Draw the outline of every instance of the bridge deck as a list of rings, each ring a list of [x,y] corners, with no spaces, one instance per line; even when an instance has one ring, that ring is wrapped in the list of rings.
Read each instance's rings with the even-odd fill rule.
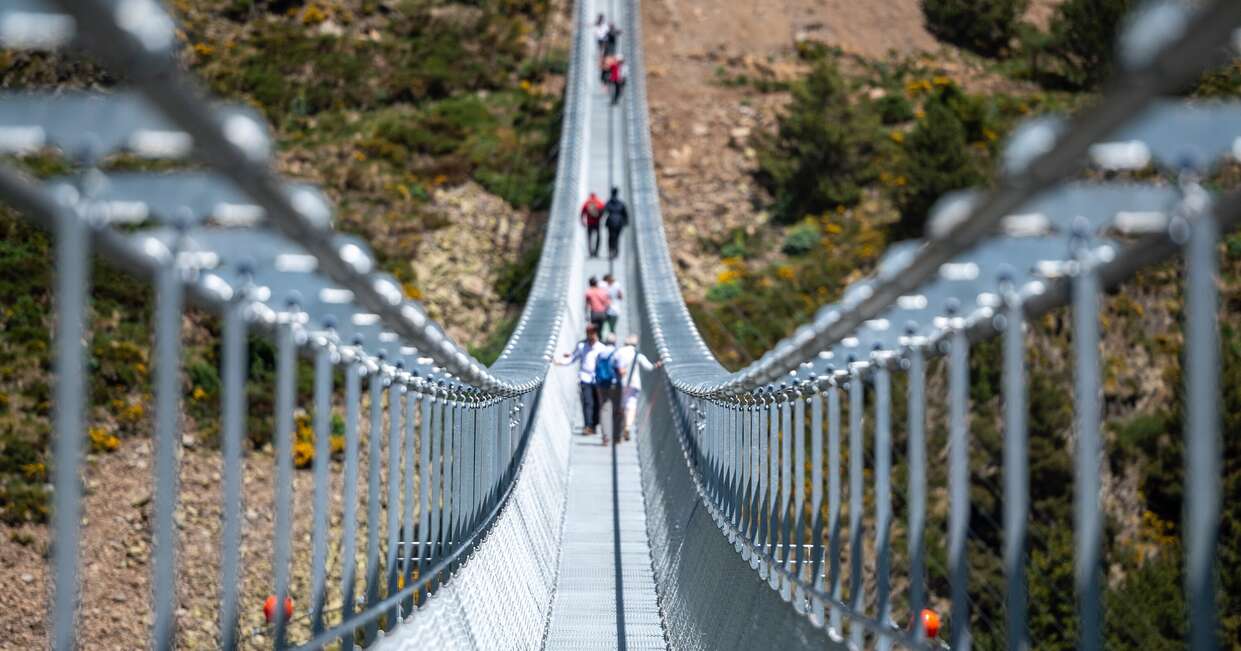
[[[656,596],[635,440],[605,447],[598,434],[589,437],[574,433],[570,459],[570,474],[557,588],[545,646],[549,649],[666,649]],[[597,83],[591,94],[590,124],[585,191],[595,191],[605,198],[611,186],[619,186],[623,197],[628,198],[624,170],[621,109],[609,107],[610,98]],[[625,263],[633,249],[625,245],[618,260],[608,261],[605,232],[599,258],[586,259],[585,274],[601,277],[609,272],[622,281],[627,278]],[[595,7],[617,21],[621,3],[597,0]],[[629,332],[629,310],[622,308],[617,328],[622,338]],[[610,408],[604,405],[603,430],[610,434]],[[628,296],[623,304],[632,304],[636,297]],[[575,415],[574,422],[580,423],[581,415]]]

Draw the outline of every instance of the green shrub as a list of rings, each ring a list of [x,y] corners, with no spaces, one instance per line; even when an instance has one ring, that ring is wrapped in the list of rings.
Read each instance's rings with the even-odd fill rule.
[[[778,223],[793,223],[808,214],[817,214],[836,207],[855,205],[860,198],[863,186],[874,178],[872,159],[876,145],[878,125],[873,112],[852,105],[848,87],[832,58],[823,58],[818,61],[808,76],[792,86],[792,101],[782,117],[776,135],[758,138],[759,160],[758,179],[775,197],[774,217]]]
[[[706,298],[710,301],[721,303],[726,302],[739,297],[742,293],[742,288],[738,282],[727,282],[716,284],[707,291]]]
[[[1024,13],[1029,0],[921,0],[921,6],[928,30],[943,40],[986,55],[995,55],[1004,50],[1015,33],[1018,20]]]
[[[1085,88],[1096,86],[1111,74],[1115,51],[1118,28],[1122,19],[1136,4],[1135,0],[1067,0],[1057,7],[1051,26],[1051,47],[1063,64],[1066,78],[1072,83]]]
[[[819,246],[820,232],[813,222],[807,221],[791,229],[784,239],[781,250],[785,254],[791,256],[801,256],[809,253]]]
[[[726,258],[739,258],[746,259],[751,257],[752,253],[748,245],[749,240],[744,229],[734,229],[730,234],[727,240],[719,245],[719,252],[721,257]]]
[[[983,178],[967,148],[966,130],[961,120],[942,96],[929,99],[926,104],[924,117],[905,141],[905,158],[903,164],[903,174],[908,184],[897,194],[901,217],[893,229],[893,238],[902,239],[921,236],[931,207],[946,192],[969,187],[980,182]]]
[[[1209,71],[1203,75],[1193,93],[1196,97],[1221,98],[1235,98],[1241,95],[1241,61],[1233,61],[1228,65]]]
[[[495,282],[496,291],[504,302],[514,305],[520,305],[525,303],[531,289],[541,254],[541,247],[529,247],[516,262],[506,264],[500,269]]]
[[[469,353],[485,365],[493,365],[503,351],[517,324],[518,319],[515,315],[503,320],[493,332],[481,345],[468,347]]]
[[[890,92],[875,102],[875,108],[879,114],[881,122],[885,125],[899,124],[913,119],[915,115],[913,106],[904,96],[898,92]]]

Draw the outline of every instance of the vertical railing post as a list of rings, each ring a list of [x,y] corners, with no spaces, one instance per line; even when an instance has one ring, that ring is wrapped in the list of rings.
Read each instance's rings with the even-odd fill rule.
[[[890,532],[892,515],[891,502],[891,446],[890,381],[887,365],[888,357],[887,352],[874,354],[875,423],[874,454],[875,497],[876,513],[875,517],[876,577],[876,617],[881,626],[888,626],[891,620],[890,589]],[[876,647],[881,651],[891,648],[891,638],[882,634],[876,641]]]
[[[747,393],[748,405],[748,445],[750,457],[747,469],[747,482],[748,486],[747,509],[744,525],[744,535],[751,542],[757,539],[758,516],[761,497],[761,483],[762,473],[758,471],[761,467],[763,444],[760,419],[761,397],[756,392]],[[757,568],[755,556],[751,555],[751,567]]]
[[[1217,249],[1219,227],[1213,214],[1210,197],[1194,178],[1187,175],[1182,181],[1184,214],[1189,221],[1188,240],[1185,245],[1186,271],[1185,310],[1186,314],[1185,349],[1186,384],[1185,457],[1186,490],[1185,495],[1186,598],[1190,614],[1189,648],[1197,650],[1218,649],[1215,572],[1221,500],[1220,456],[1220,343],[1218,329]]]
[[[849,517],[850,559],[850,594],[849,609],[852,616],[863,616],[865,607],[864,578],[864,528],[863,521],[864,461],[863,424],[864,398],[864,381],[860,366],[850,362],[849,393]],[[859,623],[850,622],[851,643],[857,648],[863,648],[865,630]]]
[[[810,504],[811,526],[810,557],[811,565],[808,581],[818,591],[824,591],[823,571],[823,547],[822,543],[823,527],[822,506],[824,493],[823,464],[823,417],[822,380],[812,374],[810,379],[811,418],[811,497]],[[812,596],[810,603],[810,618],[817,625],[824,625],[824,602],[816,596]]]
[[[71,651],[77,647],[78,561],[80,543],[81,485],[79,480],[87,387],[84,359],[84,343],[87,301],[90,278],[90,227],[75,210],[65,209],[58,214],[55,248],[55,315],[55,442],[54,451],[53,536],[54,594],[49,618],[52,623],[54,651]]]
[[[417,385],[420,395],[420,408],[421,418],[420,422],[418,476],[420,484],[419,495],[418,545],[417,552],[418,561],[417,565],[419,581],[424,579],[433,540],[430,536],[432,527],[431,520],[431,512],[433,508],[433,449],[434,440],[432,425],[435,401],[433,388],[424,380],[419,379]],[[424,604],[424,594],[420,590],[418,594],[411,595],[411,599],[415,599]],[[412,608],[407,604],[407,609]]]
[[[742,540],[741,550],[744,559],[748,560],[752,558],[748,543],[752,537],[749,524],[753,511],[753,501],[754,493],[753,472],[756,456],[754,423],[753,396],[747,393],[742,396],[739,407],[742,418],[742,440],[741,447],[742,461],[738,515],[736,526]]]
[[[385,567],[387,575],[386,597],[397,593],[400,573],[398,563],[398,552],[400,533],[401,495],[402,474],[401,469],[401,436],[403,429],[402,419],[407,388],[399,381],[399,366],[389,389],[389,423],[387,457],[387,482],[386,517],[387,548]],[[396,625],[399,615],[398,603],[387,610],[385,630],[390,630]]]
[[[1002,277],[1003,308],[1004,458],[1004,560],[1006,580],[1006,627],[1008,648],[1017,651],[1025,651],[1029,646],[1026,618],[1025,555],[1028,522],[1028,446],[1024,348],[1024,317],[1021,300],[1010,278]]]
[[[428,545],[420,571],[420,576],[430,568],[441,555],[443,542],[442,527],[443,489],[442,485],[444,445],[445,394],[442,385],[431,386],[431,419],[430,462],[430,531],[428,535]],[[429,579],[425,584],[423,598],[429,596],[432,585]]]
[[[412,384],[407,394],[404,445],[405,456],[404,467],[404,476],[405,488],[403,522],[401,538],[402,559],[401,563],[402,579],[398,584],[399,589],[409,585],[413,574],[414,558],[416,553],[415,538],[415,479],[417,456],[417,422],[421,395],[418,390],[419,384]],[[401,601],[401,616],[407,616],[412,612],[413,598],[412,593]]]
[[[158,272],[156,300],[156,358],[155,379],[156,403],[155,520],[153,584],[154,614],[152,641],[154,649],[170,649],[176,646],[176,613],[178,600],[175,583],[177,539],[175,517],[178,488],[179,449],[181,444],[180,407],[181,326],[183,305],[182,269],[177,261],[182,228],[178,228],[177,243],[173,245],[167,261]]]
[[[241,539],[242,486],[244,471],[242,448],[246,433],[247,324],[248,298],[244,289],[227,307],[224,319],[221,346],[221,363],[222,395],[221,408],[222,434],[223,522],[221,542],[221,607],[219,615],[220,647],[226,651],[233,651],[238,645],[238,618],[239,566]]]
[[[443,491],[443,511],[441,515],[444,529],[443,552],[446,555],[452,551],[458,541],[456,523],[457,508],[456,503],[457,497],[456,482],[459,467],[460,439],[458,433],[460,422],[458,403],[460,396],[455,386],[449,386],[445,408],[444,460]],[[441,583],[446,579],[449,572],[446,568],[440,579]]]
[[[294,324],[299,311],[296,304],[291,301],[287,312],[282,315],[284,321],[277,326],[277,351],[276,400],[274,417],[276,426],[276,509],[274,564],[274,576],[276,605],[274,609],[275,623],[274,649],[285,648],[285,636],[288,622],[283,605],[288,597],[291,550],[292,506],[292,451],[294,411],[296,404],[296,350],[294,338]]]
[[[793,508],[794,512],[793,523],[793,536],[790,542],[794,545],[795,557],[795,576],[804,580],[805,560],[804,540],[805,512],[805,400],[810,391],[805,386],[796,386],[794,390],[795,400],[793,411],[793,485]],[[805,612],[804,591],[798,585],[795,595],[798,599],[797,608],[799,612]]]
[[[913,636],[916,641],[924,640],[925,631],[918,623],[925,601],[926,580],[924,564],[924,539],[926,496],[925,394],[925,364],[923,348],[916,342],[911,342],[907,349],[908,369],[907,407],[908,429],[907,451],[908,463],[908,551],[910,566],[910,589],[909,604],[911,616],[914,620]],[[912,330],[906,334],[911,340],[914,334]]]
[[[386,381],[380,359],[371,373],[369,381],[370,405],[370,425],[368,433],[367,530],[365,597],[365,607],[370,608],[378,601],[379,591],[379,551],[380,492],[381,446],[384,433],[383,420],[383,399]],[[378,631],[378,620],[373,620],[364,627],[363,644],[368,647],[375,639]]]
[[[792,451],[794,435],[792,413],[792,405],[796,397],[796,387],[782,387],[783,402],[781,406],[781,430],[780,434],[781,444],[781,458],[780,469],[781,475],[779,511],[782,522],[781,536],[782,550],[780,559],[782,568],[788,570],[791,553],[793,516],[790,510],[792,499]],[[791,600],[791,589],[790,582],[780,574],[781,595],[786,601]]]
[[[323,632],[323,612],[326,596],[326,571],[328,544],[328,521],[329,515],[328,494],[330,487],[329,473],[331,448],[330,443],[332,375],[331,324],[327,323],[327,335],[319,335],[313,340],[315,357],[314,378],[314,430],[315,442],[313,506],[312,555],[311,570],[312,574],[311,593],[312,598],[311,619],[312,636]]]
[[[949,343],[949,498],[948,552],[949,578],[951,596],[950,645],[954,650],[968,651],[971,644],[969,624],[968,573],[966,553],[970,511],[969,494],[969,441],[968,420],[969,378],[969,343],[962,320],[954,306],[948,310],[952,321]]]
[[[769,395],[760,391],[756,408],[758,424],[758,438],[759,456],[755,471],[757,476],[757,494],[755,502],[755,523],[756,535],[754,539],[759,561],[760,576],[764,576],[767,564],[765,560],[765,545],[769,528],[770,512],[767,507],[770,488],[770,474],[768,470],[770,450],[769,420],[767,410],[769,403]]]
[[[1101,450],[1099,427],[1100,423],[1099,314],[1099,287],[1094,255],[1090,248],[1086,224],[1076,224],[1074,238],[1076,272],[1072,280],[1074,335],[1074,345],[1076,353],[1076,506],[1075,510],[1076,560],[1075,572],[1080,624],[1079,648],[1085,651],[1100,649],[1102,644],[1101,579],[1102,522],[1099,505]]]
[[[827,371],[831,380],[827,391],[828,407],[828,499],[829,561],[828,579],[831,597],[829,636],[836,642],[843,642],[843,626],[841,609],[837,604],[841,602],[842,587],[841,574],[841,542],[840,538],[841,516],[841,415],[838,377],[830,366]]]
[[[357,490],[360,439],[359,434],[359,424],[362,375],[365,371],[365,365],[358,362],[356,350],[347,350],[345,354],[345,458],[342,527],[341,621],[348,621],[354,613],[356,562],[357,511],[358,507]],[[342,651],[353,649],[354,636],[351,632],[341,636],[340,642]]]
[[[769,411],[769,447],[768,512],[767,516],[769,520],[766,551],[767,557],[771,559],[772,566],[768,575],[769,584],[774,588],[778,586],[778,574],[773,566],[777,561],[777,547],[780,524],[778,507],[779,495],[780,425],[780,413],[781,409],[779,393],[773,387],[771,397],[772,401]]]

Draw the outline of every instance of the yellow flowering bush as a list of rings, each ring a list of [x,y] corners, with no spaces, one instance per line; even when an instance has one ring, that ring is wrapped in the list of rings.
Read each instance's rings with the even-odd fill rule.
[[[295,467],[301,469],[309,467],[313,462],[315,455],[315,450],[312,443],[301,441],[297,441],[293,446],[293,463]]]
[[[326,21],[328,17],[323,8],[316,4],[309,4],[301,13],[300,18],[301,22],[305,25],[311,26],[320,24]]]
[[[120,441],[118,437],[112,434],[102,427],[97,426],[89,428],[88,434],[91,450],[96,453],[109,452],[116,450],[119,446]]]
[[[27,480],[34,482],[39,482],[46,481],[46,467],[44,463],[39,462],[24,464],[21,468],[23,473]]]

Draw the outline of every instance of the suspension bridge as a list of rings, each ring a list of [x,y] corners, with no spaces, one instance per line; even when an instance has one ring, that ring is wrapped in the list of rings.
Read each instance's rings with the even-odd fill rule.
[[[0,152],[11,155],[53,148],[73,164],[72,174],[40,180],[0,164],[0,198],[55,237],[53,495],[47,632],[54,650],[79,647],[84,452],[91,255],[99,255],[154,287],[154,436],[150,644],[159,650],[179,647],[179,575],[195,559],[178,545],[181,323],[187,301],[220,315],[222,496],[215,623],[219,648],[371,648],[971,648],[967,545],[970,513],[970,344],[999,337],[1003,352],[1003,613],[1008,648],[1029,649],[1025,584],[1030,511],[1024,323],[1059,307],[1071,312],[1074,365],[1074,595],[1080,649],[1103,646],[1100,367],[1100,296],[1142,269],[1172,258],[1184,266],[1184,549],[1190,649],[1219,649],[1215,578],[1221,496],[1217,242],[1241,217],[1241,196],[1210,190],[1202,181],[1222,162],[1241,158],[1241,103],[1176,100],[1172,94],[1241,43],[1241,3],[1154,3],[1136,15],[1121,38],[1118,73],[1098,102],[1073,117],[1036,117],[1013,133],[995,186],[945,196],[930,217],[925,239],[893,245],[876,269],[757,361],[736,373],[723,368],[700,337],[682,299],[664,235],[648,124],[639,0],[577,1],[554,197],[541,259],[519,323],[495,365],[479,364],[376,266],[366,243],[333,230],[332,207],[319,190],[277,176],[269,130],[255,111],[216,102],[177,63],[176,23],[154,0],[2,0],[0,46],[66,50],[99,63],[125,82],[112,92],[7,91],[0,98]],[[643,353],[664,363],[644,381],[635,442],[606,446],[579,434],[576,374],[551,363],[582,337],[584,278],[611,272],[629,290],[618,332],[640,334]],[[271,338],[276,348],[274,493],[243,495],[248,339]],[[310,571],[291,616],[278,606],[260,638],[243,625],[246,508],[270,508],[276,525],[262,548],[276,605],[293,592],[296,565]],[[588,191],[616,186],[634,218],[615,261],[588,258],[576,211]],[[598,88],[589,20],[601,11],[621,24],[631,83],[617,106]],[[294,411],[314,407],[313,524],[306,538],[294,536]],[[947,494],[946,594],[931,595],[927,580],[928,494]],[[944,405],[949,429],[946,486],[927,485],[927,404]],[[104,172],[99,163],[116,153],[197,163],[193,172]],[[934,640],[910,620],[937,597],[946,605],[946,634]],[[331,460],[329,413],[338,398],[345,410],[343,462]],[[1110,173],[1155,166],[1177,182],[1109,181]],[[298,358],[313,364],[313,404],[297,405]],[[893,401],[905,401],[906,450],[893,450]],[[894,507],[892,455],[903,454],[909,476]],[[947,386],[926,383],[928,359],[946,356]],[[902,528],[907,549],[893,550],[893,527]],[[892,394],[898,373],[906,394]]]

